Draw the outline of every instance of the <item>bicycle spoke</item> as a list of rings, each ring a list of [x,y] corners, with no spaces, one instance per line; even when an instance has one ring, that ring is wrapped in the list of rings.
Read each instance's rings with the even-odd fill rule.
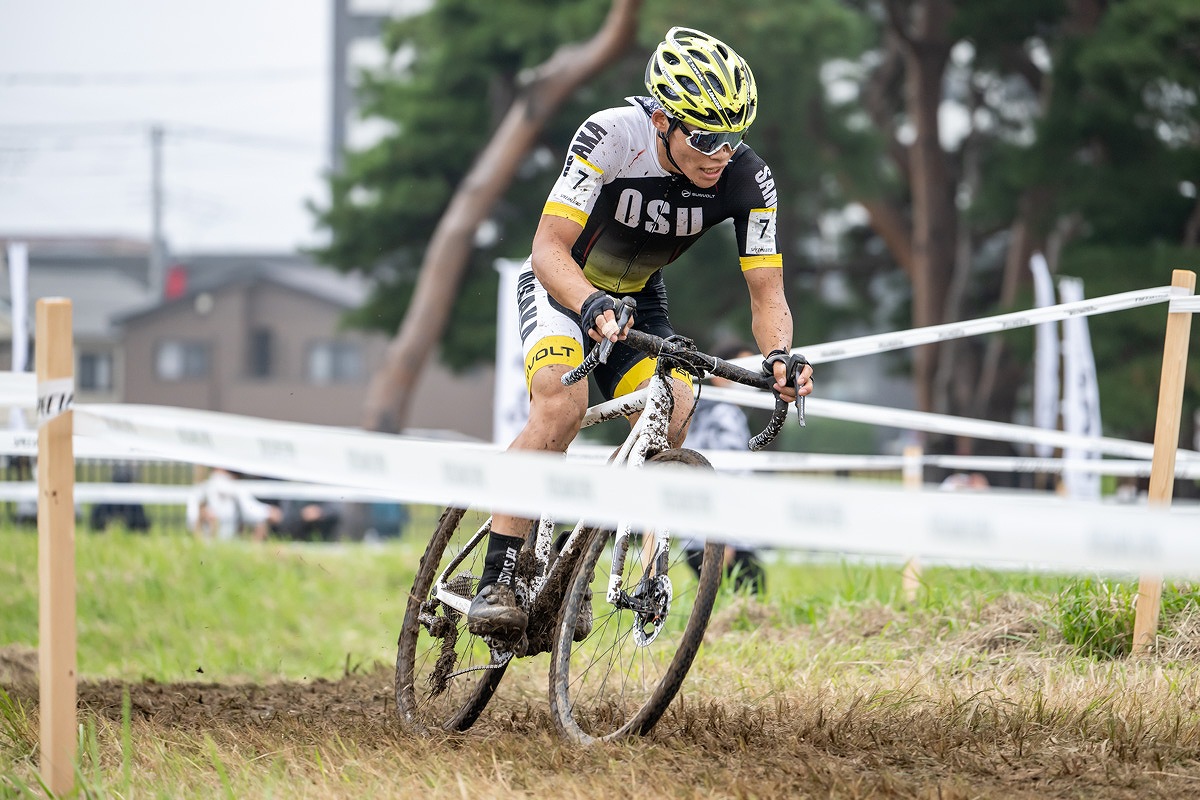
[[[584,743],[646,732],[658,720],[677,691],[701,642],[720,579],[721,546],[706,545],[700,578],[693,573],[678,542],[669,546],[665,574],[651,574],[643,558],[651,532],[641,532],[642,542],[631,541],[619,584],[623,592],[614,604],[607,601],[608,568],[611,563],[611,534],[593,533],[579,562],[565,603],[579,603],[581,597],[596,596],[608,611],[596,615],[589,635],[580,642],[573,642],[575,607],[565,606],[552,657],[551,703],[556,726],[568,737]],[[667,451],[667,460],[706,464],[702,457],[689,451]]]

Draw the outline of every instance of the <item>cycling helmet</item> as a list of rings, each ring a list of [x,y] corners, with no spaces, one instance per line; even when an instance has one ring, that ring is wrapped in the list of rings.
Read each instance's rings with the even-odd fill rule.
[[[652,96],[661,103],[668,114],[679,121],[711,131],[743,132],[752,124],[756,116],[757,94],[753,75],[746,61],[723,42],[698,30],[673,26],[648,61],[645,76],[645,83]]]

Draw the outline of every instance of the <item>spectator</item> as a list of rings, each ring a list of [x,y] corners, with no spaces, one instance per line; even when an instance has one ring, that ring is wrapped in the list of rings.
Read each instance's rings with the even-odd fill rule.
[[[978,472],[970,473],[957,472],[949,475],[943,480],[939,487],[942,491],[956,491],[967,490],[978,491],[990,489],[989,481],[983,474]]]
[[[98,503],[92,506],[90,519],[91,529],[96,532],[104,532],[111,520],[121,520],[128,531],[148,532],[150,526],[143,505],[139,503]],[[136,476],[131,465],[117,462],[112,468],[112,483],[133,483]]]
[[[741,407],[735,404],[704,399],[702,393],[694,413],[690,429],[683,446],[694,450],[747,450],[751,434],[747,418]],[[732,542],[726,545],[724,564],[726,576],[733,578],[736,591],[747,589],[755,595],[765,592],[765,572],[752,546],[741,542]],[[729,341],[713,347],[712,354],[726,360],[757,355],[752,347],[741,341]],[[692,540],[685,545],[688,563],[698,573],[703,557],[702,543]],[[732,385],[730,381],[713,375],[710,380],[712,386],[725,387]]]
[[[271,528],[283,537],[299,541],[333,541],[336,537],[341,515],[340,504],[335,502],[321,502],[292,499],[284,499],[278,503],[278,517],[272,520]]]
[[[189,529],[200,538],[227,540],[235,538],[243,529],[249,529],[256,541],[266,540],[269,523],[281,519],[280,509],[261,502],[238,484],[239,474],[222,467],[212,467],[207,479],[196,486],[187,503],[187,518]]]

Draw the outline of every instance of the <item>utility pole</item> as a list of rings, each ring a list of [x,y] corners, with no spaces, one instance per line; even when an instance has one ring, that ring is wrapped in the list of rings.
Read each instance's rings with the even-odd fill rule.
[[[148,276],[148,285],[156,299],[162,297],[165,278],[167,255],[167,247],[163,229],[163,216],[164,198],[162,182],[163,162],[162,154],[164,134],[164,128],[159,124],[153,124],[150,130],[152,166],[151,183],[151,199],[152,223]]]
[[[342,171],[347,135],[348,119],[354,107],[353,89],[349,72],[348,52],[353,40],[365,38],[378,38],[384,24],[389,18],[387,14],[352,12],[350,8],[351,0],[332,0],[333,11],[332,42],[331,110],[330,165],[331,172],[335,174]],[[410,2],[405,5],[422,5]]]

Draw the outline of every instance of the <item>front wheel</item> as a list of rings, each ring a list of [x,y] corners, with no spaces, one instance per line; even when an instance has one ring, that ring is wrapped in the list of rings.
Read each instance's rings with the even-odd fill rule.
[[[479,544],[452,570],[446,589],[468,602],[473,598],[486,549],[486,535],[490,522],[484,513],[449,507],[443,514],[421,560],[408,600],[398,644],[395,681],[396,705],[407,728],[424,734],[433,730],[464,731],[474,723],[492,697],[507,667],[508,657],[499,658],[487,643],[468,632],[465,615],[434,595],[434,582],[446,565],[474,540]]]
[[[566,738],[585,744],[647,733],[655,725],[679,690],[701,643],[722,577],[723,544],[709,542],[703,546],[698,577],[688,563],[688,542],[678,535],[671,538],[669,552],[652,555],[653,531],[633,531],[621,576],[622,598],[614,604],[606,600],[614,532],[597,528],[591,532],[563,600],[552,654],[550,684],[550,702],[555,725]],[[647,460],[647,465],[671,464],[713,469],[704,456],[688,449],[667,450]]]

